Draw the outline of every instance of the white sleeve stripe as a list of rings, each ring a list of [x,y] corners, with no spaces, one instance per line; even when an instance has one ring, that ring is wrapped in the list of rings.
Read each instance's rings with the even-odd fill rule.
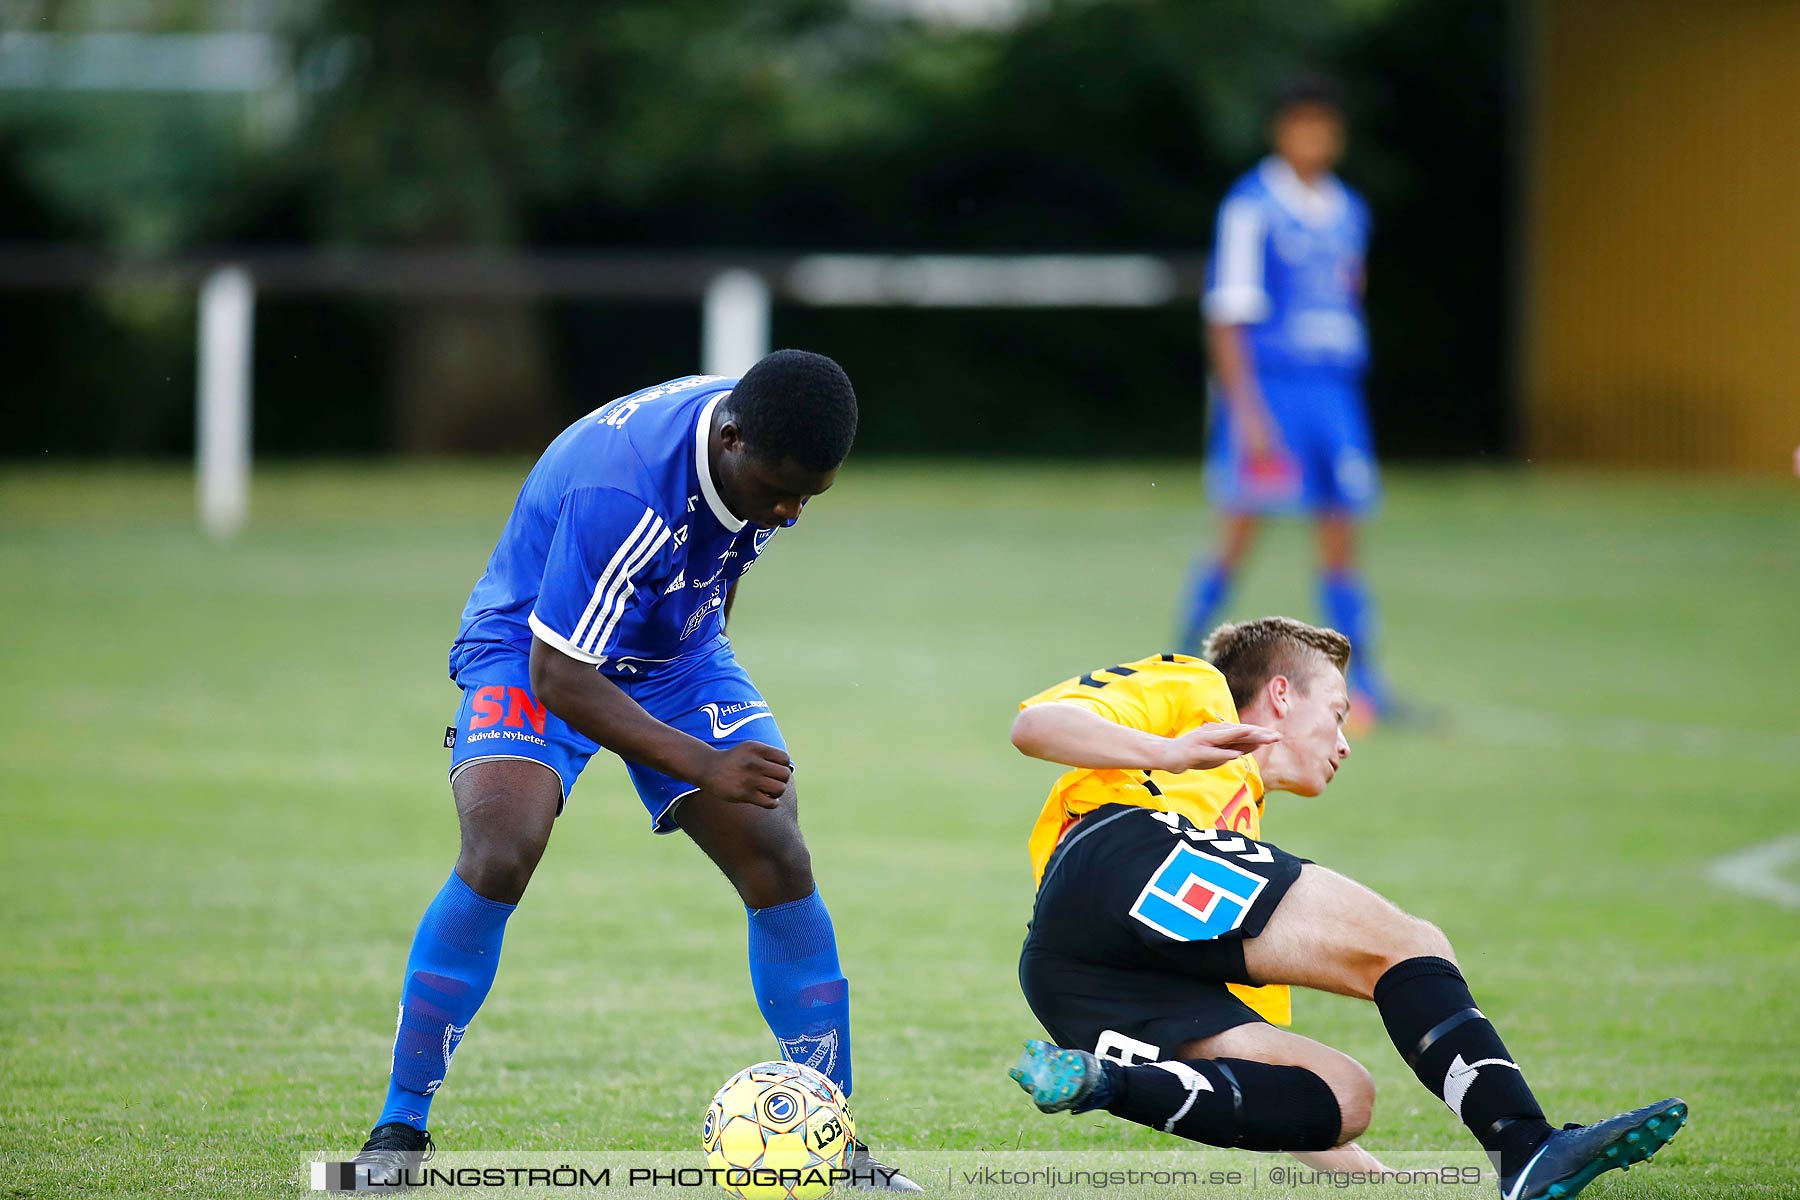
[[[1263,293],[1263,257],[1264,219],[1259,204],[1248,198],[1240,197],[1227,202],[1220,214],[1214,292],[1228,294]]]
[[[539,618],[534,610],[528,617],[528,623],[535,636],[562,653],[579,661],[597,666],[603,663],[603,659],[585,653],[553,630]]]
[[[596,619],[593,631],[585,647],[590,653],[599,654],[604,650],[626,609],[630,597],[636,590],[630,578],[650,561],[671,536],[671,531],[658,520],[653,537],[640,543],[640,550],[627,564],[607,601],[602,605],[600,617]]]
[[[1211,322],[1223,324],[1257,324],[1268,318],[1271,306],[1267,295],[1259,289],[1214,289],[1205,296],[1201,310]]]
[[[659,520],[651,509],[647,509],[632,532],[621,544],[605,569],[600,573],[593,594],[569,640],[575,643],[581,642],[590,622],[610,588],[613,574],[630,553],[634,545],[645,532],[647,527]]]
[[[593,652],[596,637],[606,623],[622,590],[628,595],[631,589],[630,578],[657,549],[669,533],[660,518],[653,518],[643,535],[629,545],[622,559],[616,558],[601,583],[605,590],[596,609],[593,619],[584,634],[576,637],[576,643]]]
[[[606,648],[627,608],[630,597],[636,592],[630,577],[654,556],[669,537],[669,531],[665,528],[631,564],[621,578],[621,584],[602,606],[601,615],[596,621],[585,648],[591,653],[599,654]]]
[[[620,545],[605,569],[599,575],[592,595],[570,638],[571,642],[579,643],[588,629],[589,624],[611,586],[610,582],[615,571],[630,554],[634,546],[649,526],[658,519],[651,509],[647,509],[632,532]]]

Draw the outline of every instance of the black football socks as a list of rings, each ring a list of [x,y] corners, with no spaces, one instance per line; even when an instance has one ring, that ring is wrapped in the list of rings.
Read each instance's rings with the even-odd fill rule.
[[[1338,1144],[1342,1116],[1335,1096],[1323,1079],[1304,1068],[1233,1059],[1198,1059],[1128,1066],[1103,1061],[1107,1079],[1097,1095],[1106,1111],[1135,1123],[1208,1145],[1259,1150],[1324,1150]]]
[[[1552,1131],[1524,1078],[1490,1021],[1480,1012],[1457,965],[1440,957],[1415,957],[1388,968],[1376,985],[1373,997],[1392,1042],[1423,1084],[1448,1106],[1499,1163],[1503,1175],[1517,1170]]]

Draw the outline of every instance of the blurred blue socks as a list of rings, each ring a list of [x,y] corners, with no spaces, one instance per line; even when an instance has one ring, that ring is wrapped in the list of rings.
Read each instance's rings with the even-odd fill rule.
[[[1352,654],[1348,680],[1353,695],[1373,704],[1378,713],[1388,705],[1388,697],[1385,682],[1375,665],[1374,644],[1376,617],[1374,605],[1359,577],[1351,571],[1326,572],[1320,579],[1319,598],[1326,624],[1345,635],[1351,642]]]
[[[1191,572],[1185,595],[1183,621],[1174,649],[1182,653],[1200,655],[1204,638],[1211,629],[1229,593],[1232,580],[1231,573],[1222,562],[1211,560],[1197,561]]]

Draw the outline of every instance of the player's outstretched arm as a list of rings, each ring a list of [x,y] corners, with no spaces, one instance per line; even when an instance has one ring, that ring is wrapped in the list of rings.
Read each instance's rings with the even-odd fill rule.
[[[1077,704],[1049,702],[1033,704],[1020,712],[1012,727],[1011,741],[1023,754],[1068,766],[1098,769],[1158,770],[1176,773],[1214,768],[1281,738],[1277,732],[1260,726],[1231,723],[1208,723],[1175,737],[1166,737],[1121,725]]]
[[[757,742],[747,742],[719,750],[654,718],[590,664],[578,661],[534,636],[530,659],[531,687],[540,702],[571,727],[620,756],[644,764],[729,801],[775,808],[791,777],[791,762],[785,751]]]
[[[1255,458],[1281,449],[1280,435],[1257,383],[1253,357],[1245,326],[1220,322],[1208,322],[1206,339],[1214,376],[1242,439],[1244,451]]]

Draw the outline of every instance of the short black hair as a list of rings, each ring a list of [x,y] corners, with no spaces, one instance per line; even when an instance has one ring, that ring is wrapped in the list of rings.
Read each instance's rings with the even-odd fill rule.
[[[744,374],[730,395],[729,412],[750,451],[758,458],[775,464],[790,459],[807,470],[822,473],[836,469],[849,454],[858,425],[858,402],[849,378],[840,365],[825,355],[794,349],[782,349],[765,356]]]
[[[1288,78],[1274,94],[1270,108],[1270,119],[1278,118],[1291,109],[1304,106],[1325,108],[1342,116],[1345,110],[1342,90],[1332,78],[1316,72],[1304,72]]]

